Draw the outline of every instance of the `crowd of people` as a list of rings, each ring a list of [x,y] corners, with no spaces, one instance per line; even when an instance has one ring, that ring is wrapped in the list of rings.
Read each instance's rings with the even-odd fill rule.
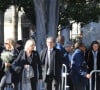
[[[25,44],[20,40],[15,43],[15,42],[13,39],[9,38],[5,41],[4,46],[5,47],[0,48],[0,90],[37,90],[37,86],[39,81],[42,81],[44,84],[44,90],[64,90],[64,85],[61,85],[66,83],[62,82],[62,66],[63,64],[66,65],[67,69],[68,75],[67,81],[69,86],[69,90],[89,90],[89,80],[92,76],[92,90],[96,90],[94,88],[97,90],[100,90],[100,84],[99,86],[100,80],[100,73],[94,73],[91,77],[90,72],[93,70],[100,70],[100,52],[99,45],[100,45],[98,41],[94,41],[92,42],[90,47],[88,48],[86,48],[84,44],[81,42],[76,42],[74,45],[72,42],[68,42],[65,46],[64,43],[64,37],[59,35],[56,40],[52,37],[48,37],[46,40],[46,43],[47,47],[42,50],[40,51],[42,52],[37,52],[36,49],[35,41],[32,39],[27,40]]]

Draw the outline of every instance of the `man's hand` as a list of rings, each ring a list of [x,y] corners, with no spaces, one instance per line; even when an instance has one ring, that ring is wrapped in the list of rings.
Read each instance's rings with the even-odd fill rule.
[[[86,78],[90,79],[88,78],[91,78],[90,74],[88,74],[87,73]]]

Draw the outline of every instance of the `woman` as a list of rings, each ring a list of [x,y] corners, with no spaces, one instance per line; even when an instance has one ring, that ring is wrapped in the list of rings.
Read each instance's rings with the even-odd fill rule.
[[[2,74],[3,72],[2,77],[0,83],[0,90],[3,90],[5,86],[5,85],[13,83],[16,84],[14,83],[18,80],[14,78],[17,78],[17,76],[11,67],[12,63],[17,56],[18,54],[18,52],[15,48],[15,41],[13,39],[9,38],[5,41],[4,46],[6,48],[2,51],[1,56],[2,65],[1,70],[2,68]]]
[[[75,47],[76,48],[72,56],[72,60],[71,64],[72,64],[71,72],[71,76],[74,89],[75,90],[86,90],[87,82],[87,78],[90,78],[90,76],[87,72],[87,67],[84,56],[85,47],[83,43],[77,43],[76,42]]]
[[[38,78],[41,79],[42,79],[42,72],[41,63],[39,57],[38,52],[34,50],[35,46],[35,42],[32,40],[28,40],[26,43],[23,51],[21,51],[19,55],[13,64],[13,66],[16,72],[19,73],[20,73],[21,77],[20,78],[20,86],[21,84],[20,90],[36,90],[37,82]],[[31,77],[29,74],[27,71],[31,72]],[[37,71],[38,69],[38,73]]]
[[[91,44],[91,49],[86,52],[86,55],[85,55],[88,66],[88,70],[89,74],[92,70],[100,70],[100,54],[99,43],[97,41],[93,41]],[[93,78],[92,82],[93,80],[92,86],[92,90],[96,90],[93,88],[97,88],[97,90],[100,90],[100,84],[99,86],[100,82],[100,73],[98,73],[92,76]],[[95,84],[96,82],[96,86],[94,86]],[[95,78],[96,78],[96,79],[95,80]]]

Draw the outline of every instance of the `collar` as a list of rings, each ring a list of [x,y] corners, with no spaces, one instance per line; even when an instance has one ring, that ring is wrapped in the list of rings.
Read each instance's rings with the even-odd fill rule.
[[[48,49],[50,48],[46,49],[49,51],[53,51],[53,48]]]

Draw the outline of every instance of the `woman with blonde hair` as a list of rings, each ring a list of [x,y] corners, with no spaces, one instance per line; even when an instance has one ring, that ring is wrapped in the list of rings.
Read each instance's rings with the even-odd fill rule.
[[[2,51],[1,56],[2,63],[2,67],[1,70],[2,68],[2,73],[3,73],[2,77],[0,81],[0,90],[4,90],[4,88],[8,88],[4,86],[8,86],[6,85],[10,84],[14,83],[15,89],[17,85],[16,86],[16,81],[19,79],[14,79],[18,77],[14,71],[13,71],[12,67],[11,67],[13,62],[16,58],[18,56],[18,52],[15,48],[15,44],[16,44],[14,40],[12,38],[8,38],[5,42],[4,45],[5,49]]]
[[[41,64],[38,52],[35,50],[34,51],[35,47],[35,43],[34,40],[30,39],[31,40],[27,40],[24,47],[24,50],[20,52],[20,53],[17,58],[13,64],[14,68],[15,66],[15,70],[18,74],[19,72],[21,76],[20,78],[20,82],[22,82],[21,85],[21,86],[20,90],[36,90],[37,83],[38,79],[42,79],[42,71]]]
[[[9,50],[10,50],[14,49],[16,44],[14,40],[11,38],[9,38],[5,41],[4,45],[5,43],[5,48]],[[9,47],[6,47],[7,44]]]

